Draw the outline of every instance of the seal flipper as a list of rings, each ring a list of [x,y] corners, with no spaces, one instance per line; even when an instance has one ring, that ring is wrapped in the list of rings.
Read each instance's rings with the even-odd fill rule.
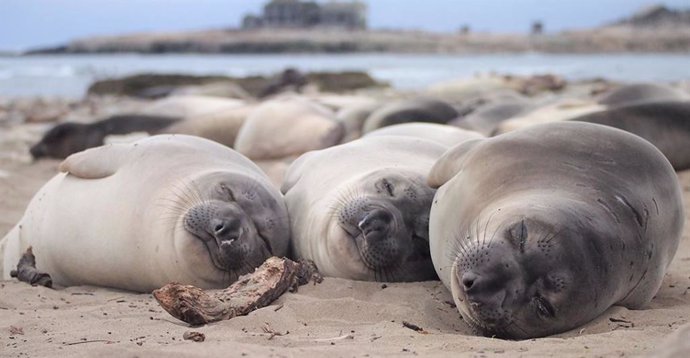
[[[435,163],[429,173],[427,181],[428,185],[433,188],[437,188],[441,186],[451,179],[461,170],[464,158],[475,146],[486,139],[473,139],[459,144],[446,151]]]
[[[104,146],[93,148],[73,154],[66,158],[59,166],[59,170],[83,179],[98,179],[107,177],[113,175],[120,167],[127,153],[126,144],[112,144]]]

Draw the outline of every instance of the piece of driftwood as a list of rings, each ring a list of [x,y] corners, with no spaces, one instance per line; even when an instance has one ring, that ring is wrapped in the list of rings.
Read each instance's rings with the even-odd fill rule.
[[[32,247],[29,247],[20,259],[19,263],[17,265],[17,269],[10,272],[10,276],[16,278],[20,281],[28,283],[34,286],[38,285],[52,288],[52,277],[47,273],[36,270],[36,261],[32,251]]]
[[[305,284],[312,280],[319,283],[322,279],[312,262],[295,262],[285,258],[271,257],[252,273],[241,276],[236,282],[226,289],[205,291],[194,286],[171,283],[153,292],[154,296],[160,305],[169,313],[176,318],[193,325],[199,325],[245,315],[256,309],[267,306],[288,290],[295,291],[297,286]]]

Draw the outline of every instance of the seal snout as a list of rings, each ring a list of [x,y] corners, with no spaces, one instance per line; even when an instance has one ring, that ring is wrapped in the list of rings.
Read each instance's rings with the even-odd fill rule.
[[[388,231],[393,220],[392,215],[387,211],[380,209],[375,209],[363,215],[365,216],[358,222],[357,226],[366,239],[368,240],[384,238]]]
[[[240,238],[242,233],[241,220],[233,217],[227,218],[219,217],[221,218],[214,218],[210,221],[210,225],[212,229],[213,234],[217,241],[222,244],[229,244]]]

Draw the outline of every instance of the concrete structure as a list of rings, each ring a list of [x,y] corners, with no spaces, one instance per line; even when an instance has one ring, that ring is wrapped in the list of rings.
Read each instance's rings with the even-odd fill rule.
[[[332,1],[324,3],[319,3],[312,1],[290,0],[272,0],[264,6],[262,16],[246,15],[241,26],[246,29],[267,28],[302,28],[323,27],[353,29],[367,29],[367,5],[360,1],[345,2],[341,1]]]

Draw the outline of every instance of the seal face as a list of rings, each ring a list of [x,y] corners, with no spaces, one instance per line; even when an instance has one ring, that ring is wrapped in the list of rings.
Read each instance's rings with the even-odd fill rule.
[[[305,154],[291,165],[282,187],[290,214],[293,253],[298,257],[313,260],[324,275],[358,280],[381,281],[417,281],[435,278],[428,247],[428,218],[434,192],[426,183],[426,173],[446,148],[430,141],[401,136],[377,136],[357,140],[334,147]]]
[[[495,137],[467,142],[451,149],[437,162],[430,174],[430,185],[438,188],[430,216],[430,251],[437,273],[452,294],[460,313],[467,323],[481,334],[504,338],[523,339],[559,333],[589,322],[614,304],[635,308],[641,308],[652,299],[677,248],[684,221],[681,191],[672,167],[659,151],[646,141],[622,131],[598,125],[572,122],[538,125]]]
[[[434,191],[424,185],[424,177],[410,177],[398,174],[374,172],[361,179],[361,186],[357,192],[352,195],[345,195],[337,199],[334,211],[337,218],[337,224],[341,231],[342,237],[330,237],[328,241],[342,240],[355,246],[363,265],[374,273],[375,279],[379,281],[397,281],[404,280],[404,275],[425,276],[420,273],[406,273],[407,265],[427,267],[426,274],[433,276],[428,247],[428,216]]]
[[[203,184],[196,183],[196,187],[201,189],[198,193],[198,199],[186,204],[189,208],[183,215],[183,229],[204,243],[213,264],[218,270],[225,271],[235,276],[247,273],[256,267],[273,254],[269,237],[263,237],[269,233],[262,229],[260,215],[256,215],[258,203],[240,198],[243,183],[240,177],[219,173],[203,179]],[[270,216],[270,211],[262,214]],[[240,191],[237,195],[233,191]],[[254,196],[266,195],[262,193]],[[257,187],[250,190],[256,191]]]

